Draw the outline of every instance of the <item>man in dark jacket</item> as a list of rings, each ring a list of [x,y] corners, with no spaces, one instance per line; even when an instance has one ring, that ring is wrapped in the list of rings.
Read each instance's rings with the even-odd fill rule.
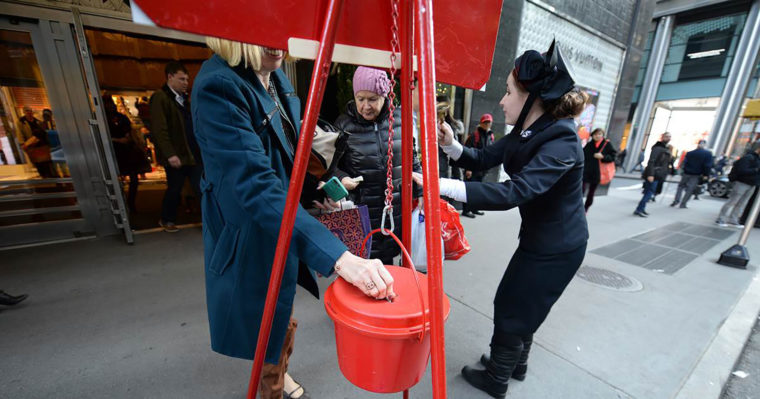
[[[723,227],[730,226],[741,228],[745,227],[739,223],[739,218],[742,214],[756,186],[760,186],[760,141],[754,143],[748,153],[734,163],[729,178],[733,183],[730,198],[722,208],[716,223]]]
[[[200,199],[200,180],[203,170],[200,150],[194,134],[189,101],[187,94],[189,82],[189,76],[185,67],[177,62],[169,62],[165,69],[167,81],[165,85],[154,93],[150,100],[151,132],[157,151],[157,158],[166,171],[167,187],[163,201],[161,218],[159,224],[168,232],[177,232],[176,221],[178,208],[185,179],[189,179],[196,196]]]
[[[642,176],[645,180],[644,185],[644,193],[642,198],[633,214],[642,217],[647,217],[646,206],[648,202],[655,194],[657,187],[659,181],[664,181],[667,176],[672,155],[667,147],[667,143],[670,138],[670,133],[667,132],[662,134],[662,140],[653,146],[647,165]]]
[[[661,146],[666,148],[671,155],[669,161],[668,166],[668,170],[666,174],[660,178],[656,178],[657,184],[654,194],[650,200],[650,201],[655,202],[656,200],[656,196],[661,194],[668,174],[673,174],[674,170],[674,166],[675,158],[673,155],[673,147],[669,143],[672,137],[670,133],[666,132],[661,136],[661,140],[652,146],[652,150],[657,147]],[[651,157],[651,151],[650,154]]]
[[[479,124],[476,130],[469,135],[464,145],[471,148],[478,149],[482,149],[494,143],[494,135],[490,128],[494,119],[491,114],[486,113],[481,116]],[[465,181],[481,182],[487,171],[473,171],[465,170]],[[462,216],[473,218],[477,215],[485,215],[482,211],[475,209],[470,205],[463,203],[463,207]]]
[[[687,208],[686,204],[697,186],[702,179],[709,177],[712,165],[713,155],[709,150],[705,149],[706,145],[706,140],[700,140],[697,149],[691,151],[686,154],[683,166],[683,173],[674,200],[670,205],[672,207],[680,203],[680,208]],[[685,189],[685,193],[682,200],[681,197]]]

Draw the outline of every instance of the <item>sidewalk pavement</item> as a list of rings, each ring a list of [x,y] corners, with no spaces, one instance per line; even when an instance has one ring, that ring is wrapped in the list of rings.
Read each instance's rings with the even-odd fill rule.
[[[640,183],[619,178],[606,196],[597,198],[589,213],[591,237],[583,267],[536,335],[527,380],[510,383],[509,398],[566,398],[707,399],[718,398],[760,310],[760,283],[756,277],[760,243],[760,232],[754,230],[748,243],[753,259],[747,271],[716,265],[719,253],[737,241],[738,230],[717,228],[713,222],[723,201],[706,198],[690,202],[687,210],[667,207],[675,191],[673,184],[647,208],[652,216],[645,219],[631,215],[640,197]],[[252,363],[219,355],[210,351],[204,292],[201,235],[197,227],[174,234],[155,233],[138,235],[134,246],[126,245],[116,237],[10,250],[0,253],[0,289],[13,293],[30,293],[30,298],[19,306],[0,310],[0,398],[244,398]],[[445,289],[453,305],[446,327],[446,361],[449,398],[489,398],[466,384],[458,373],[462,366],[475,362],[488,347],[492,328],[492,299],[508,261],[518,243],[519,213],[515,211],[493,212],[463,223],[473,251],[460,260],[444,264]],[[371,394],[353,386],[341,375],[337,364],[333,328],[321,302],[298,290],[295,315],[300,321],[290,373],[317,399],[401,397]],[[411,398],[431,398],[430,372],[411,391]],[[330,281],[322,278],[323,290]]]

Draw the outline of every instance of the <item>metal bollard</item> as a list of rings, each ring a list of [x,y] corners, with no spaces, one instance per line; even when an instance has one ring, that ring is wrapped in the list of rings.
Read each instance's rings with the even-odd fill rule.
[[[758,192],[755,199],[739,239],[737,243],[722,253],[717,263],[727,266],[745,269],[749,261],[749,252],[745,246],[751,230],[754,226],[760,212],[760,192]]]

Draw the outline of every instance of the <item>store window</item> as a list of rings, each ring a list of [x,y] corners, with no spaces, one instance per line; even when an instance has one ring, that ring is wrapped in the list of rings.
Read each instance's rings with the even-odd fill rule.
[[[0,226],[6,226],[81,218],[68,167],[56,124],[55,113],[50,104],[31,36],[28,32],[0,29],[0,86]]]
[[[87,28],[85,31],[88,45],[92,54],[103,101],[109,109],[115,104],[115,111],[107,112],[108,124],[128,206],[131,210],[130,219],[133,228],[137,230],[155,228],[160,217],[163,198],[166,187],[166,173],[158,159],[154,140],[151,134],[149,101],[154,92],[161,89],[167,80],[163,69],[170,61],[179,61],[186,67],[190,80],[188,95],[192,88],[192,81],[197,75],[203,62],[211,56],[211,52],[204,44],[150,37],[127,33]],[[188,181],[182,195],[182,203],[178,209],[177,224],[200,223],[199,203]],[[137,189],[130,190],[130,182],[137,171]],[[123,143],[123,138],[128,138],[128,145]],[[123,125],[129,123],[128,127],[123,130]]]
[[[698,79],[720,78],[727,76],[746,18],[746,13],[738,13],[676,26],[673,31],[670,47],[663,71],[662,83]]]

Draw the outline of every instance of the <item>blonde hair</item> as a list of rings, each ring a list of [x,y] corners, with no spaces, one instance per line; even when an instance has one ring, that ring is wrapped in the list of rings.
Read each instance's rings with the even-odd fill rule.
[[[251,68],[256,71],[260,70],[262,54],[263,48],[257,45],[249,44],[219,38],[207,37],[206,42],[207,46],[215,53],[225,60],[232,68],[237,66],[243,61],[245,68]]]

